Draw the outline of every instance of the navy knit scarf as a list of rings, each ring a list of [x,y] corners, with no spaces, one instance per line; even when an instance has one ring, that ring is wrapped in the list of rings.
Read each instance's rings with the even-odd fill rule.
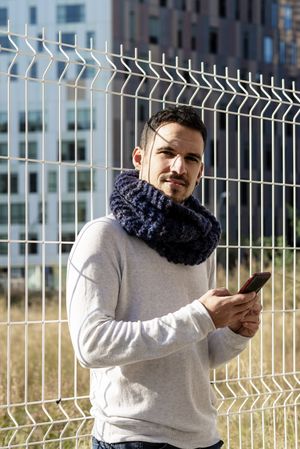
[[[220,225],[216,218],[191,195],[184,203],[177,203],[147,182],[139,179],[137,170],[128,170],[117,177],[115,187],[110,199],[110,207],[115,217],[127,233],[142,240],[170,262],[188,265],[198,265],[207,259],[217,246],[220,238],[221,230]]]

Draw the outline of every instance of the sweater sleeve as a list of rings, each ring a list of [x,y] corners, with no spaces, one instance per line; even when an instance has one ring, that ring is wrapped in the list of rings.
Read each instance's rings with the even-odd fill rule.
[[[249,341],[249,338],[237,334],[232,331],[227,327],[216,330],[209,335],[208,342],[210,368],[215,368],[223,364],[228,362],[235,357],[241,353],[246,347]]]
[[[79,362],[85,367],[98,368],[127,364],[164,357],[204,338],[214,329],[213,322],[203,305],[197,300],[172,313],[146,321],[128,321],[116,320],[115,316],[122,273],[122,263],[120,253],[120,238],[111,231],[112,225],[99,221],[87,224],[80,233],[73,247],[68,261],[67,284],[67,309],[70,333],[74,349]]]
[[[210,368],[215,368],[223,364],[228,362],[235,357],[241,353],[245,348],[249,342],[249,338],[237,334],[232,331],[227,327],[223,328],[217,329],[208,335],[208,344],[209,358]],[[212,255],[210,262],[210,273],[208,274],[209,282],[209,288],[211,289],[215,287],[215,258],[214,260],[215,255]]]

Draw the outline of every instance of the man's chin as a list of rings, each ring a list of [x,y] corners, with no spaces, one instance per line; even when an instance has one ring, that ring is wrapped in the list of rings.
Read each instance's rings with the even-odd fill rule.
[[[167,191],[162,190],[162,193],[166,195],[168,197],[175,202],[180,203],[184,202],[186,198],[187,197],[180,192],[176,192],[172,191],[173,192]]]

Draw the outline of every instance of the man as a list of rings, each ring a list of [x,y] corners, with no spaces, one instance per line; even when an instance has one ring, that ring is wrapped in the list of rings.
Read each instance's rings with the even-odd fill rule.
[[[197,113],[192,107],[182,106],[161,111],[150,118],[143,131],[140,146],[133,150],[133,163],[136,169],[121,174],[116,181],[110,204],[113,214],[92,221],[83,228],[76,241],[69,257],[67,287],[67,302],[70,333],[76,354],[81,364],[91,369],[91,391],[92,413],[95,419],[93,431],[93,448],[112,449],[155,449],[175,447],[187,449],[202,448],[219,448],[223,445],[216,428],[216,412],[209,379],[209,370],[232,359],[244,349],[248,341],[258,330],[260,307],[255,293],[231,295],[225,288],[213,289],[214,277],[213,252],[219,241],[220,227],[215,217],[191,195],[203,172],[202,158],[206,139],[206,129]]]

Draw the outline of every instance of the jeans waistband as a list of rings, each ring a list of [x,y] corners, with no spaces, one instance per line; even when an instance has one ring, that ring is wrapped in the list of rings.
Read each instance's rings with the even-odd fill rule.
[[[166,443],[147,442],[141,441],[133,441],[114,443],[108,443],[100,441],[93,437],[92,442],[92,449],[181,449],[177,447]],[[224,442],[221,440],[215,444],[208,447],[199,447],[194,449],[219,449],[223,446]]]

